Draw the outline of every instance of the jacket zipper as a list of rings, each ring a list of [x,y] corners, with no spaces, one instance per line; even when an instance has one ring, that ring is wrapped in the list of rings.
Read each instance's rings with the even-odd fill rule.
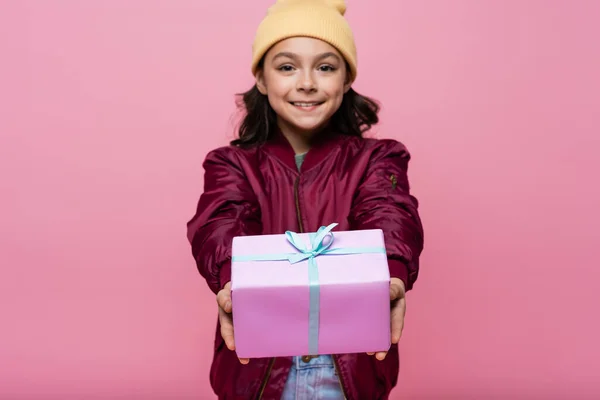
[[[299,202],[299,187],[300,175],[297,176],[294,186],[294,191],[295,203],[300,234],[301,233],[305,232],[304,231],[301,212]]]
[[[260,400],[262,397],[265,389],[273,367],[275,360],[275,358],[271,358],[273,359],[270,359],[266,374],[261,385],[258,397],[258,400]]]

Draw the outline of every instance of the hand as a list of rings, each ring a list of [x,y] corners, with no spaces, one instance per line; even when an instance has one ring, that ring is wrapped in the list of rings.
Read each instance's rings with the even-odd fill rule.
[[[218,305],[220,327],[220,331],[223,339],[228,349],[232,351],[235,351],[234,333],[233,322],[231,313],[232,309],[231,292],[231,282],[228,282],[223,289],[219,291],[216,298]],[[249,359],[239,359],[242,364],[249,364]]]
[[[397,278],[391,278],[390,287],[391,315],[391,340],[392,344],[397,344],[400,339],[404,325],[404,318],[406,311],[405,285],[403,281]],[[387,351],[383,352],[371,353],[367,353],[371,355],[375,354],[375,356],[379,361],[384,360],[387,354]]]

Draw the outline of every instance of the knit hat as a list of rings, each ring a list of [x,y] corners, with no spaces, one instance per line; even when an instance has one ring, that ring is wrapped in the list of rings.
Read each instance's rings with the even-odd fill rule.
[[[278,0],[275,4],[269,8],[267,15],[258,27],[253,45],[252,66],[252,73],[255,74],[260,61],[268,50],[279,41],[293,37],[309,37],[323,40],[337,49],[349,64],[350,70],[350,77],[353,82],[356,77],[357,71],[357,57],[353,34],[347,21],[344,17],[346,5],[344,0]]]

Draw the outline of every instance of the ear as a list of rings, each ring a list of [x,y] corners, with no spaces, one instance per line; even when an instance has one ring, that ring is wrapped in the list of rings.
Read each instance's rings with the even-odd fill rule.
[[[350,70],[348,63],[346,63],[345,66],[345,73],[344,90],[344,94],[346,94],[350,89],[353,83],[353,80],[351,79]]]
[[[344,94],[346,94],[350,89],[353,83],[353,82],[351,79],[349,74],[347,72],[344,86]]]
[[[256,72],[255,76],[256,84],[257,88],[261,94],[266,95],[267,93],[267,88],[265,83],[264,74],[262,68],[259,68]]]

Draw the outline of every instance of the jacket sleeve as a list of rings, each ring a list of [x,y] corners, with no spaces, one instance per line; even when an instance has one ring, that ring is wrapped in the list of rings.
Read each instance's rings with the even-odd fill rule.
[[[423,228],[418,212],[418,201],[410,193],[407,172],[410,155],[404,145],[394,140],[380,140],[375,151],[371,155],[364,177],[354,195],[353,203],[349,218],[350,227],[355,230],[366,229],[382,229],[384,234],[390,272],[390,276],[401,279],[405,284],[406,289],[410,290],[417,279],[419,268],[419,257],[423,248]]]
[[[236,162],[236,158],[232,148],[223,148],[212,151],[207,155],[203,165],[205,171],[204,180],[204,190],[199,200],[196,213],[187,225],[187,236],[192,248],[192,252],[200,273],[206,280],[211,290],[216,293],[223,288],[225,284],[231,280],[231,255],[232,239],[237,236],[260,234],[262,230],[260,209],[255,194],[242,170]]]

